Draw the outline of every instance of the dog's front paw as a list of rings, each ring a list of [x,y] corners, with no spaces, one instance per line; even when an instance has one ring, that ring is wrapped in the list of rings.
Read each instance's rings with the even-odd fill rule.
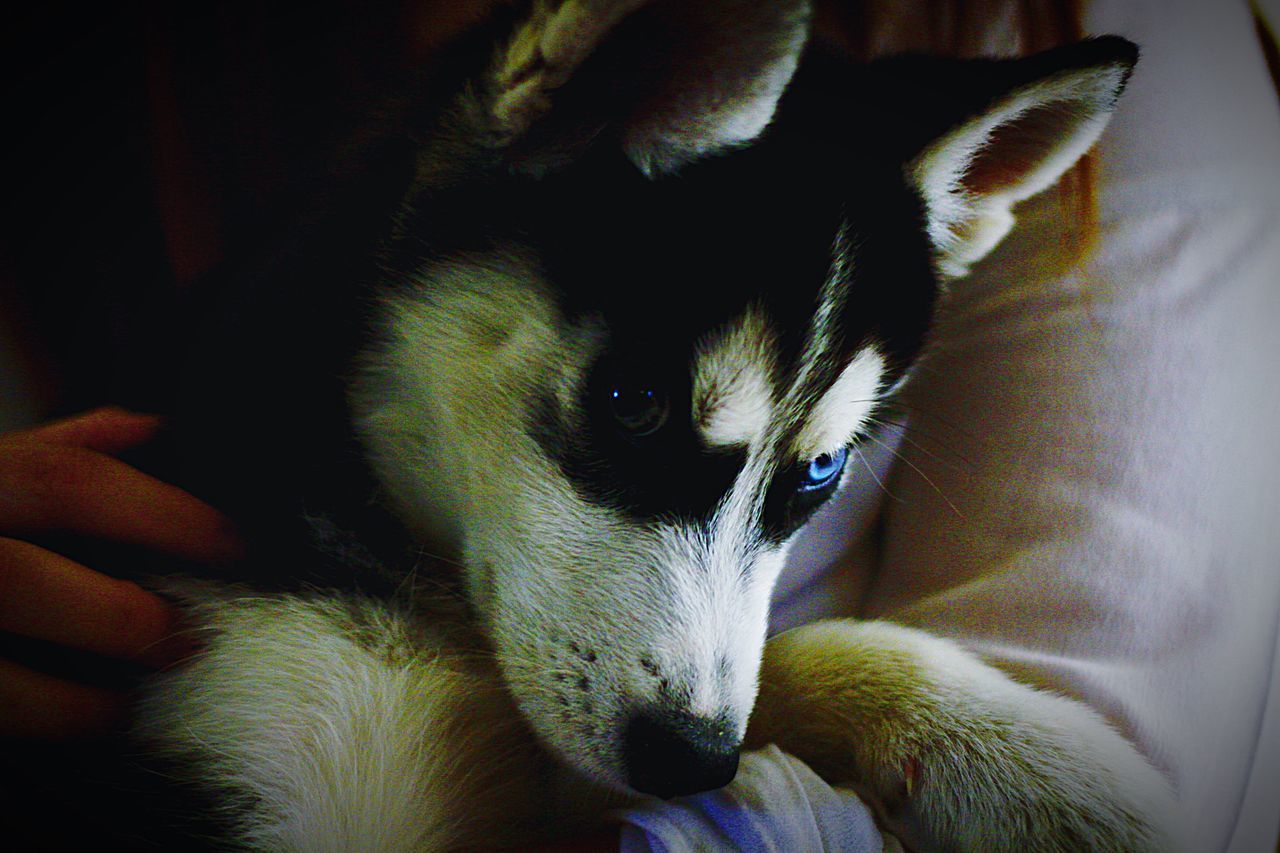
[[[774,743],[803,759],[831,783],[851,785],[876,805],[891,826],[927,847],[966,850],[1166,850],[1172,794],[1162,775],[1096,713],[1077,702],[1018,684],[951,642],[915,630],[878,622],[830,621],[787,632],[769,641],[761,677],[761,692],[747,737],[750,744]]]

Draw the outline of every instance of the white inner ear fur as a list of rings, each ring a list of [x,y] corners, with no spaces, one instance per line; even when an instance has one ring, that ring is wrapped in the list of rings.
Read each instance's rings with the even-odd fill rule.
[[[907,166],[907,178],[919,189],[927,205],[929,235],[936,249],[939,270],[945,277],[959,277],[997,245],[1014,225],[1012,206],[1050,187],[1094,145],[1106,126],[1128,69],[1118,64],[1064,72],[1015,90],[992,107],[933,142]]]
[[[877,404],[885,369],[884,357],[873,347],[866,347],[858,352],[844,369],[838,378],[817,402],[797,438],[794,449],[799,459],[813,459],[825,453],[831,453],[848,444],[871,415]]]
[[[699,348],[693,367],[692,415],[694,425],[708,445],[714,447],[746,447],[762,439],[772,419],[775,402],[771,376],[775,368],[775,338],[759,311],[750,308],[739,321]]]
[[[623,144],[630,158],[646,174],[674,171],[683,164],[715,151],[744,144],[758,137],[773,118],[780,97],[795,72],[808,35],[811,5],[800,0],[772,0],[766,4],[750,0],[702,0],[694,5],[670,2],[658,5],[674,10],[672,30],[680,35],[666,49],[671,59],[655,95],[639,106],[628,122]]]

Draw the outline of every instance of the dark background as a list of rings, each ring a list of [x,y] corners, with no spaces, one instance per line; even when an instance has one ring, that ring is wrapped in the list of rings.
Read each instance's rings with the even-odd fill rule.
[[[299,10],[265,4],[55,3],[10,11],[0,31],[0,80],[6,129],[0,136],[0,316],[29,376],[36,410],[45,415],[65,414],[108,402],[161,411],[179,361],[162,355],[180,348],[180,314],[192,294],[219,264],[244,257],[305,212],[306,201],[326,182],[338,151],[389,79],[426,56],[482,5],[433,2],[365,4],[344,0],[322,0]]]
[[[323,192],[345,143],[392,80],[413,68],[458,27],[457,6],[472,11],[482,4],[423,2],[369,6],[348,0],[320,0],[304,10],[262,4],[62,3],[8,9],[0,26],[0,93],[4,118],[0,144],[0,341],[14,347],[19,376],[0,375],[0,421],[67,414],[108,403],[164,413],[181,385],[189,311],[206,301],[220,268],[257,254],[307,211],[308,200]],[[20,850],[96,849],[113,840],[130,849],[167,849],[164,830],[148,825],[145,840],[129,828],[137,814],[172,813],[181,830],[191,803],[151,770],[136,768],[125,743],[109,738],[91,743],[44,744],[0,741],[0,848]]]

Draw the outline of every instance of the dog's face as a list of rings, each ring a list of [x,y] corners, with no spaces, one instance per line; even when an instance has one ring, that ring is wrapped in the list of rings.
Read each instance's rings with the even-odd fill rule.
[[[473,603],[490,635],[511,688],[544,740],[602,779],[664,794],[697,790],[729,780],[754,696],[771,592],[791,535],[836,489],[881,396],[903,372],[925,329],[934,285],[920,209],[900,176],[861,217],[842,203],[832,170],[804,167],[820,154],[780,139],[660,178],[647,178],[623,156],[590,158],[552,177],[505,186],[498,197],[477,199],[474,191],[444,206],[450,217],[476,217],[462,231],[487,234],[488,248],[453,248],[421,270],[421,283],[391,298],[385,359],[396,386],[378,433],[397,436],[397,449],[382,448],[383,474],[412,520],[429,530],[444,518],[454,525]],[[896,289],[892,311],[872,294]],[[685,778],[665,778],[667,765],[683,769]],[[894,241],[866,238],[880,231],[901,235]]]
[[[982,210],[946,202],[978,147],[954,120],[942,124],[958,141],[941,146],[864,137],[849,120],[831,117],[827,95],[776,102],[801,45],[795,5],[763,26],[777,50],[741,60],[740,76],[757,61],[765,82],[747,87],[738,110],[699,116],[692,131],[676,122],[619,121],[619,132],[551,133],[536,121],[500,81],[511,56],[499,51],[498,92],[489,101],[472,81],[445,117],[488,116],[474,176],[429,149],[390,254],[398,283],[386,291],[383,331],[352,391],[358,424],[381,480],[408,525],[425,541],[455,548],[470,597],[516,700],[542,741],[572,765],[603,783],[668,796],[719,786],[731,779],[754,696],[772,589],[791,537],[857,463],[858,440],[875,426],[876,407],[918,354],[940,278],[981,254],[960,232],[986,235],[1012,200]],[[544,40],[572,3],[516,26],[509,55],[535,35]],[[464,132],[452,125],[439,129],[454,157]],[[515,123],[509,140],[491,141],[504,116]],[[520,148],[532,132],[550,146]],[[777,109],[775,126],[755,139]]]

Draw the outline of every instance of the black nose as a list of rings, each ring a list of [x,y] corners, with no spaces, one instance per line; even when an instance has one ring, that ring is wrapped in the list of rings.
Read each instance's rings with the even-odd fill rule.
[[[629,722],[625,735],[625,761],[630,784],[638,791],[666,798],[686,795],[722,787],[732,781],[737,772],[740,746],[735,727],[723,720],[698,717],[682,711],[651,709],[636,716]]]

